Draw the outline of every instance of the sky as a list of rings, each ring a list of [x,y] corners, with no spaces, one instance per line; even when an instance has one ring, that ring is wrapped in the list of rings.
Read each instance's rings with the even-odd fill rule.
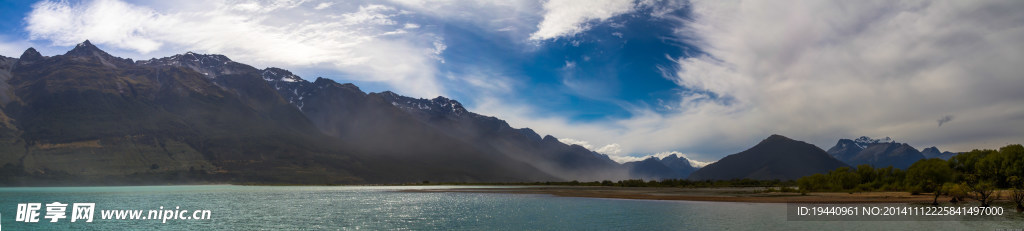
[[[889,137],[921,149],[935,145],[944,151],[965,151],[1024,143],[1024,13],[1024,0],[937,1],[917,0],[873,1],[807,1],[507,0],[388,0],[384,1],[240,0],[163,1],[159,0],[71,0],[63,1],[5,1],[0,4],[0,56],[17,57],[30,46],[47,56],[60,55],[86,39],[114,55],[140,60],[191,52],[225,55],[236,61],[259,67],[284,67],[309,80],[318,77],[354,83],[369,93],[390,90],[407,96],[427,98],[442,96],[458,100],[471,111],[504,119],[514,127],[527,127],[591,149],[621,162],[676,153],[698,162],[711,162],[748,148],[774,133],[829,149],[840,138]]]

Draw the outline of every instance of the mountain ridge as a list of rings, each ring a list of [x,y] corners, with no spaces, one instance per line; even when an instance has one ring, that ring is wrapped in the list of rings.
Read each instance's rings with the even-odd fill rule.
[[[884,167],[891,166],[901,169],[906,169],[912,164],[918,160],[926,158],[923,154],[908,144],[897,142],[889,137],[881,139],[872,139],[866,136],[861,136],[855,140],[845,139],[840,139],[837,144],[827,151],[831,155],[849,165],[854,166],[866,164],[876,167]]]
[[[817,173],[822,173],[847,165],[834,158],[818,147],[802,141],[797,141],[784,136],[773,134],[749,149],[725,157],[716,162],[703,167],[690,174],[689,180],[721,180],[742,179],[746,178],[760,180],[794,180],[801,177]]]

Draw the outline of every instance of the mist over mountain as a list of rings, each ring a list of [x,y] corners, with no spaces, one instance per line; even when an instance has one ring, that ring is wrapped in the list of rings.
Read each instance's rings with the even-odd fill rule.
[[[837,160],[821,149],[811,144],[795,140],[779,135],[772,135],[756,145],[744,151],[727,156],[720,160],[697,170],[688,177],[692,180],[719,180],[742,179],[775,180],[794,180],[801,177],[818,173],[822,173],[847,165]]]
[[[891,166],[902,169],[906,169],[915,162],[926,157],[922,153],[908,144],[904,143],[899,143],[888,137],[881,139],[872,139],[866,136],[863,136],[854,140],[846,139],[840,139],[837,144],[828,150],[829,154],[849,165],[854,166],[863,164],[867,164],[877,168]]]

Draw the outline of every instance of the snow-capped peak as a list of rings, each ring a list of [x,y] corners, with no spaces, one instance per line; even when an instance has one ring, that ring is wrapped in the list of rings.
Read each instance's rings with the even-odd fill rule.
[[[879,139],[873,139],[867,136],[862,136],[853,141],[860,143],[895,143],[895,142],[892,138],[888,137],[883,138]]]
[[[889,137],[885,137],[880,139],[873,139],[867,136],[862,136],[854,140],[854,143],[858,145],[859,147],[863,149],[867,147],[867,146],[871,144],[886,143],[897,143],[893,139]]]

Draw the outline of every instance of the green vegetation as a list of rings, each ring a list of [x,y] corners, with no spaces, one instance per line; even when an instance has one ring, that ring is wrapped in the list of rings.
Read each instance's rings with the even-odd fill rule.
[[[1015,183],[1014,188],[1011,193],[1010,198],[1016,205],[1017,211],[1024,211],[1024,177],[1018,177],[1016,176],[1011,178],[1011,181]]]
[[[796,182],[802,192],[815,191],[838,192],[883,191],[908,191],[913,194],[932,193],[936,196],[933,203],[937,204],[938,195],[946,195],[952,197],[951,202],[962,201],[965,196],[975,200],[988,207],[994,200],[1000,199],[996,189],[1012,189],[1011,199],[1015,201],[1020,209],[1024,210],[1021,204],[1024,197],[1024,146],[1016,144],[1003,147],[998,150],[975,150],[957,155],[948,160],[936,159],[924,159],[914,163],[905,171],[891,167],[881,168],[874,168],[868,165],[861,165],[856,168],[842,167],[823,174],[816,174],[801,178]]]

